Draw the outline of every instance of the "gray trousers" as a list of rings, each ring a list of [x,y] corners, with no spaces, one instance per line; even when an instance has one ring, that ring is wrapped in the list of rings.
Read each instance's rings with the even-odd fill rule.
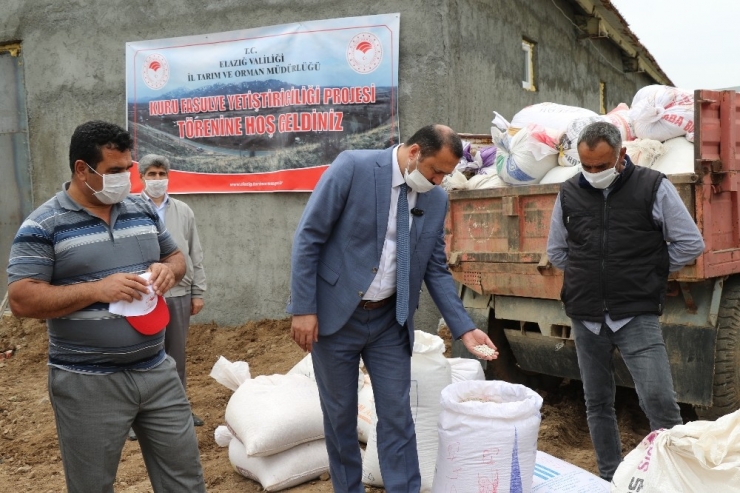
[[[588,424],[601,478],[610,481],[622,459],[622,448],[615,408],[615,395],[616,389],[612,356],[614,350],[618,349],[633,379],[641,408],[649,419],[651,431],[683,424],[674,390],[669,361],[657,315],[639,315],[616,332],[603,325],[598,335],[589,330],[579,320],[572,320],[579,367],[584,389]]]
[[[68,493],[113,493],[113,487],[122,451],[131,427],[136,432],[154,493],[206,492],[190,407],[176,372],[174,361],[168,356],[163,363],[149,371],[123,371],[107,375],[93,375],[76,373],[50,367],[48,382],[50,399],[54,413]]]
[[[191,308],[191,295],[185,295],[183,296],[166,298],[167,303],[170,314],[170,321],[166,328],[165,337],[165,352],[175,360],[177,368],[177,373],[184,388],[187,389],[186,361],[186,345],[189,328]]]

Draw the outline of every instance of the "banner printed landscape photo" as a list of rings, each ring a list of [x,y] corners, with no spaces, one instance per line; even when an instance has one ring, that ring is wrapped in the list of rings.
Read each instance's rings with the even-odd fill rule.
[[[312,190],[329,163],[343,150],[384,148],[399,142],[397,106],[399,13],[371,16],[315,21],[205,35],[126,43],[127,128],[134,138],[133,160],[154,152],[167,157],[171,164],[169,193],[226,193]],[[136,169],[132,174],[133,191],[142,190]]]

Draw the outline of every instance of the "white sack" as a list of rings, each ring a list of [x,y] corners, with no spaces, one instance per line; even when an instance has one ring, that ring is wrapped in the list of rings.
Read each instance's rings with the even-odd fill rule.
[[[225,422],[236,437],[244,444],[247,454],[251,456],[268,456],[294,447],[299,444],[324,438],[323,419],[316,383],[304,375],[275,375],[259,376],[254,379],[245,381],[231,397],[225,411]]]
[[[534,391],[524,386],[500,381],[464,381],[451,384],[441,392],[442,411],[439,417],[439,445],[433,489],[433,493],[492,491],[530,493],[532,485],[537,447],[537,440],[541,416],[542,398]]]
[[[661,172],[667,175],[690,173],[694,173],[694,144],[690,143],[683,137],[677,137],[663,142],[664,154],[656,159],[651,168]]]
[[[451,376],[452,382],[455,382],[469,380],[485,380],[486,378],[480,361],[476,359],[457,357],[459,358],[448,358],[451,370]]]
[[[532,488],[532,493],[610,493],[610,483],[583,469],[541,451],[537,450]]]
[[[315,382],[316,380],[313,366],[311,353],[308,353],[306,356],[287,372],[287,375],[293,375],[297,374],[306,376]],[[361,390],[364,384],[364,375],[362,371],[360,371],[358,366],[358,392]]]
[[[559,152],[558,163],[561,166],[575,166],[581,164],[577,148],[578,141],[583,130],[587,125],[597,122],[605,122],[610,123],[616,127],[620,132],[622,141],[631,141],[635,139],[633,124],[631,117],[629,115],[629,108],[626,104],[622,103],[606,115],[595,115],[577,118],[572,120],[568,124],[564,133],[560,139],[558,148]]]
[[[452,174],[445,176],[442,182],[442,188],[447,191],[458,190],[462,190],[466,189],[468,185],[468,181],[465,175],[461,171],[455,170]]]
[[[578,165],[565,167],[563,166],[557,166],[551,170],[540,180],[539,184],[544,184],[561,183],[582,172],[582,168],[579,163]]]
[[[634,96],[630,113],[634,123],[636,137],[657,140],[662,142],[672,138],[685,135],[688,140],[693,142],[694,130],[694,99],[693,92],[662,85],[650,85],[640,89]]]
[[[628,142],[623,142],[623,145],[626,149],[626,153],[635,165],[646,167],[652,167],[656,160],[665,153],[665,149],[664,144],[656,140],[646,139],[638,139]]]
[[[740,493],[740,409],[713,421],[696,421],[683,425],[678,425],[668,430],[663,429],[652,432],[633,450],[625,457],[614,474],[611,493],[632,493],[639,491],[652,493],[703,492]]]
[[[237,438],[229,443],[229,459],[236,472],[248,478],[259,482],[266,491],[271,492],[280,491],[311,480],[329,471],[329,461],[325,441],[322,439],[298,445],[290,449],[268,457],[249,457],[246,453],[245,446]]]
[[[498,112],[494,111],[494,117],[492,121],[492,125],[500,130],[500,131],[505,132],[508,130],[511,125],[509,121],[507,120],[501,115]]]
[[[557,165],[557,148],[559,136],[548,129],[535,125],[530,125],[521,129],[514,135],[504,134],[493,128],[491,129],[493,141],[498,148],[496,159],[496,171],[499,177],[507,184],[515,185],[536,184],[551,169]]]
[[[507,187],[508,185],[495,173],[487,173],[476,175],[468,179],[467,189],[471,190],[474,189],[485,189]]]
[[[380,469],[378,452],[377,447],[377,414],[375,414],[369,430],[369,435],[366,444],[365,453],[362,459],[362,482],[367,485],[381,487],[384,485]]]
[[[226,387],[234,391],[245,381],[251,378],[248,363],[243,361],[231,362],[221,355],[210,372],[210,376]]]
[[[216,428],[214,432],[214,439],[219,447],[224,447],[228,446],[232,439],[235,438],[233,434],[227,426],[221,425]]]
[[[358,395],[358,417],[357,424],[358,438],[360,442],[367,443],[372,432],[375,420],[375,407],[373,389],[368,375],[364,375],[365,381],[363,386]]]
[[[444,342],[439,336],[416,330],[414,334],[415,339],[411,362],[411,388],[410,395],[412,416],[415,424],[417,447],[421,477],[421,493],[431,492],[438,446],[437,419],[441,409],[440,394],[452,381],[450,363],[443,355],[445,349]],[[378,459],[376,426],[373,427],[363,460],[363,483],[373,486],[383,486],[382,478]]]
[[[573,119],[591,116],[599,116],[594,112],[585,108],[563,105],[549,102],[545,102],[525,107],[513,116],[509,127],[521,129],[530,124],[535,124],[553,130],[559,135],[565,132],[567,126]]]
[[[307,377],[314,381],[316,380],[315,378],[313,365],[312,362],[312,357],[311,353],[309,353],[290,369],[287,373],[289,375],[299,374]]]
[[[604,117],[597,115],[573,119],[567,126],[566,130],[560,138],[558,149],[559,151],[558,164],[563,167],[568,167],[577,166],[581,164],[579,155],[577,149],[578,140],[583,129],[588,125],[595,122],[604,121]]]
[[[621,103],[608,113],[603,116],[604,120],[609,122],[616,126],[620,131],[623,141],[630,141],[636,138],[634,127],[634,122],[630,114],[630,109],[628,105],[624,103]]]

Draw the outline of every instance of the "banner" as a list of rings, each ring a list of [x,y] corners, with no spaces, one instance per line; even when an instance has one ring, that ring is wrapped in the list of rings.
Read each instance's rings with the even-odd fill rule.
[[[171,162],[168,193],[226,193],[312,190],[324,170],[342,150],[384,148],[399,142],[397,107],[399,13],[316,21],[213,34],[126,43],[126,80],[127,128],[134,138],[133,157],[135,161],[150,153],[166,156]],[[136,168],[132,172],[133,192],[142,190]]]

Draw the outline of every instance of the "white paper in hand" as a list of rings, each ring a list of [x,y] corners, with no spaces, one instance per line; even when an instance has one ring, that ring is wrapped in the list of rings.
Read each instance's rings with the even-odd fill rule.
[[[109,304],[109,312],[113,314],[129,317],[130,316],[139,316],[146,315],[152,312],[157,305],[158,297],[151,287],[153,286],[148,286],[148,294],[142,294],[142,299],[138,300],[134,299],[132,302],[122,301],[117,301]],[[138,276],[148,281],[152,272],[146,272]]]

